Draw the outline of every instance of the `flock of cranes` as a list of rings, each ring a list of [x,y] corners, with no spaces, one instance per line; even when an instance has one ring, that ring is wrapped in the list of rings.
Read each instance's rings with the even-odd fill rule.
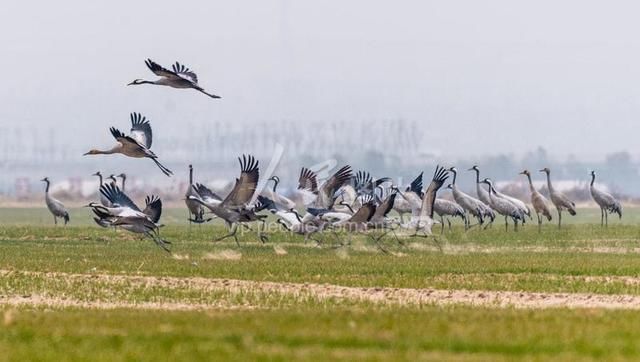
[[[343,166],[322,183],[311,169],[302,167],[298,180],[297,192],[301,196],[304,212],[300,213],[295,202],[278,192],[279,176],[272,176],[267,180],[274,183],[259,191],[260,170],[258,160],[250,154],[238,157],[240,172],[233,188],[223,199],[203,184],[194,181],[194,168],[189,164],[189,183],[184,199],[189,215],[189,223],[203,224],[219,217],[227,226],[229,232],[216,240],[232,238],[238,243],[237,232],[240,227],[253,230],[252,225],[257,223],[257,235],[262,242],[266,242],[265,221],[269,214],[276,215],[276,222],[291,232],[322,243],[319,237],[326,231],[344,230],[350,233],[365,233],[377,241],[387,234],[399,229],[411,230],[414,235],[431,236],[435,215],[439,216],[442,233],[446,222],[452,227],[448,217],[461,217],[466,230],[476,226],[483,229],[491,226],[498,215],[504,216],[506,231],[511,218],[515,230],[535,213],[539,229],[544,219],[552,221],[551,204],[557,209],[558,227],[562,227],[562,212],[567,211],[571,216],[576,214],[575,204],[566,196],[553,188],[549,168],[539,170],[545,173],[550,202],[533,186],[531,173],[527,170],[520,172],[528,178],[531,209],[528,204],[514,197],[498,192],[490,178],[481,179],[478,165],[468,169],[475,173],[476,196],[461,191],[456,184],[458,171],[455,167],[445,168],[437,166],[429,185],[423,189],[423,173],[419,174],[403,191],[387,177],[375,179],[368,172],[360,171],[354,174],[350,165]],[[169,251],[170,242],[160,237],[162,202],[157,195],[147,195],[143,209],[137,206],[125,193],[126,174],[112,175],[105,178],[99,171],[93,175],[99,177],[99,202],[91,202],[85,206],[92,210],[95,222],[105,228],[116,227],[148,237],[164,250]],[[109,129],[117,144],[108,150],[91,149],[84,155],[100,155],[121,154],[128,157],[151,159],[165,175],[170,176],[174,173],[160,163],[156,154],[151,150],[152,132],[150,123],[141,113],[130,113],[131,128],[128,136],[113,126]],[[176,61],[170,71],[149,59],[144,62],[150,70],[161,78],[155,81],[136,79],[128,85],[152,84],[196,90],[212,98],[221,98],[209,93],[199,86],[196,74]],[[608,213],[622,214],[621,203],[611,195],[594,187],[595,174],[592,170],[590,187],[591,195],[601,210],[601,225],[608,225]],[[55,225],[59,217],[69,223],[69,214],[62,203],[49,194],[50,180],[45,177],[42,181],[46,183],[45,198],[47,206],[53,215]],[[451,175],[451,183],[445,186],[452,191],[453,201],[435,197]],[[399,219],[389,216],[393,209],[399,214]],[[122,179],[122,187],[117,186],[117,177]],[[403,216],[411,213],[411,218],[406,222]],[[378,236],[373,236],[373,230],[381,231]]]

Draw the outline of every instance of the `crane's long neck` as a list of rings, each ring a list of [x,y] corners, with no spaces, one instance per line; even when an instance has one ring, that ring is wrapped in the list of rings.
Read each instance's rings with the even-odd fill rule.
[[[122,177],[122,190],[124,193],[125,189],[126,177]]]
[[[476,174],[476,183],[478,184],[480,183],[479,176],[479,170],[475,169],[473,169]]]
[[[95,150],[91,153],[94,154],[111,154],[118,153],[120,149],[120,146],[115,146],[114,148],[107,150]]]
[[[592,173],[592,176],[591,174],[592,178],[590,184],[590,186],[594,186],[595,178],[595,173]]]
[[[531,175],[527,173],[526,176],[527,176],[530,188],[531,191],[533,192],[535,190],[532,182]]]
[[[96,175],[99,177],[99,183],[101,187],[103,184],[103,178],[101,174]]]
[[[189,172],[189,184],[192,185],[193,185],[193,169],[194,168],[190,167]]]
[[[450,172],[452,172],[453,176],[452,181],[452,185],[455,186],[456,182],[457,175],[457,171],[453,169],[451,169]]]
[[[141,80],[135,83],[131,83],[130,85],[134,85],[149,84],[153,84],[155,85],[160,84],[157,81]]]
[[[492,195],[497,195],[497,192],[493,185],[494,184],[489,184],[489,194]]]
[[[550,192],[552,192],[553,189],[550,177],[550,173],[547,172],[546,175],[547,179],[547,183],[549,191]]]
[[[276,189],[278,185],[278,183],[274,178],[273,180],[274,182],[273,189],[272,189],[275,194],[276,190]]]
[[[47,180],[46,182],[45,180],[46,184],[45,193],[47,193],[48,195],[50,184],[51,183]]]

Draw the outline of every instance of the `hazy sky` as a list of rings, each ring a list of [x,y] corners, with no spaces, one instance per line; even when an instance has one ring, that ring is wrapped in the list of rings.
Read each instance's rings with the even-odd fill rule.
[[[156,135],[179,132],[184,122],[206,122],[215,119],[249,124],[259,120],[357,120],[401,118],[421,121],[435,142],[431,148],[460,157],[474,153],[523,152],[542,145],[553,154],[593,158],[616,150],[640,151],[637,126],[640,113],[640,5],[633,1],[283,1],[206,1],[101,1],[5,1],[0,10],[0,31],[2,83],[0,90],[0,125],[55,126],[70,133],[62,142],[94,146],[110,145],[107,128],[112,125],[128,130],[128,112],[139,111],[151,117]],[[147,56],[166,66],[178,59],[198,73],[202,86],[224,98],[216,102],[196,92],[151,86],[125,87],[133,78],[154,78],[142,62]]]

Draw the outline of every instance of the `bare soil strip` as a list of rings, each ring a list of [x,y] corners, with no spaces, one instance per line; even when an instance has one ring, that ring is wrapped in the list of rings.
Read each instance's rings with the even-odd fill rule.
[[[360,301],[383,305],[452,305],[459,304],[485,307],[534,309],[559,308],[640,309],[640,296],[626,295],[610,295],[579,293],[544,293],[501,291],[420,289],[402,288],[374,288],[348,287],[326,284],[268,282],[227,279],[187,278],[144,276],[26,272],[0,270],[0,278],[8,277],[12,274],[35,275],[47,278],[62,278],[117,285],[123,283],[153,287],[174,288],[196,288],[206,291],[225,291],[233,293],[277,293],[303,299]],[[231,305],[227,302],[202,304],[194,303],[175,303],[171,302],[137,303],[117,301],[81,301],[59,297],[53,297],[33,295],[25,296],[1,295],[0,305],[19,306],[71,307],[105,309],[124,308],[158,310],[250,309],[255,307],[245,305]],[[584,277],[605,282],[619,280],[627,283],[640,283],[640,278],[630,277]]]
[[[453,254],[455,255],[464,254],[488,253],[487,254],[522,252],[523,253],[548,253],[552,252],[563,253],[585,253],[608,254],[640,254],[640,248],[636,247],[610,246],[590,246],[586,245],[582,246],[534,246],[530,245],[516,246],[489,246],[471,243],[463,244],[450,244],[442,243],[441,250],[438,246],[424,243],[409,243],[408,247],[414,250],[436,252],[441,252],[445,254]]]

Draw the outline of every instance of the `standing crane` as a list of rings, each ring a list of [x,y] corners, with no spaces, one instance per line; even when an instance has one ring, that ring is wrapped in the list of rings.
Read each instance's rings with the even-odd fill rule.
[[[489,206],[484,204],[483,202],[459,190],[456,183],[457,175],[457,170],[454,166],[448,169],[453,174],[452,183],[447,187],[452,189],[452,194],[455,201],[459,205],[467,212],[478,219],[480,225],[483,224],[485,215],[487,215]],[[466,216],[464,218],[466,230],[470,227],[470,222]]]
[[[598,205],[601,210],[601,226],[604,225],[608,226],[608,213],[617,213],[621,219],[622,215],[622,207],[619,201],[617,200],[610,194],[601,190],[596,189],[594,186],[596,174],[593,170],[590,173],[591,177],[590,188],[590,192],[593,199]]]
[[[434,202],[434,212],[440,217],[441,227],[441,234],[445,233],[444,232],[444,216],[456,217],[460,217],[463,221],[465,225],[465,229],[468,222],[466,216],[465,209],[456,203],[445,199],[436,198]],[[449,230],[451,230],[451,221],[447,218],[446,220],[448,224]]]
[[[49,210],[52,214],[54,218],[54,224],[57,225],[57,218],[59,217],[64,219],[64,224],[66,225],[70,221],[69,214],[63,203],[56,199],[51,196],[49,192],[50,185],[50,181],[47,176],[40,181],[46,182],[45,197],[46,204]]]
[[[488,191],[481,186],[479,168],[476,164],[467,171],[475,171],[476,175],[476,192],[479,200],[487,206],[485,216],[490,218],[490,222],[485,228],[492,224],[496,217],[495,213],[491,207],[491,203]]]
[[[489,195],[492,208],[505,217],[505,230],[508,230],[508,218],[511,217],[514,223],[514,230],[517,232],[518,220],[524,221],[525,216],[522,210],[516,205],[509,200],[498,196],[491,180],[486,177],[482,182],[489,186]]]
[[[575,203],[563,194],[555,190],[552,185],[550,177],[550,169],[546,167],[540,171],[546,174],[548,188],[550,196],[552,202],[556,208],[558,213],[558,227],[561,228],[561,216],[563,210],[567,210],[569,214],[573,216],[576,215]]]
[[[547,218],[548,222],[552,220],[552,216],[548,205],[548,201],[540,192],[536,190],[532,182],[531,175],[529,171],[525,169],[520,174],[527,176],[531,195],[531,202],[534,208],[537,217],[538,225],[538,230],[540,233],[542,222],[542,218],[540,214]]]

